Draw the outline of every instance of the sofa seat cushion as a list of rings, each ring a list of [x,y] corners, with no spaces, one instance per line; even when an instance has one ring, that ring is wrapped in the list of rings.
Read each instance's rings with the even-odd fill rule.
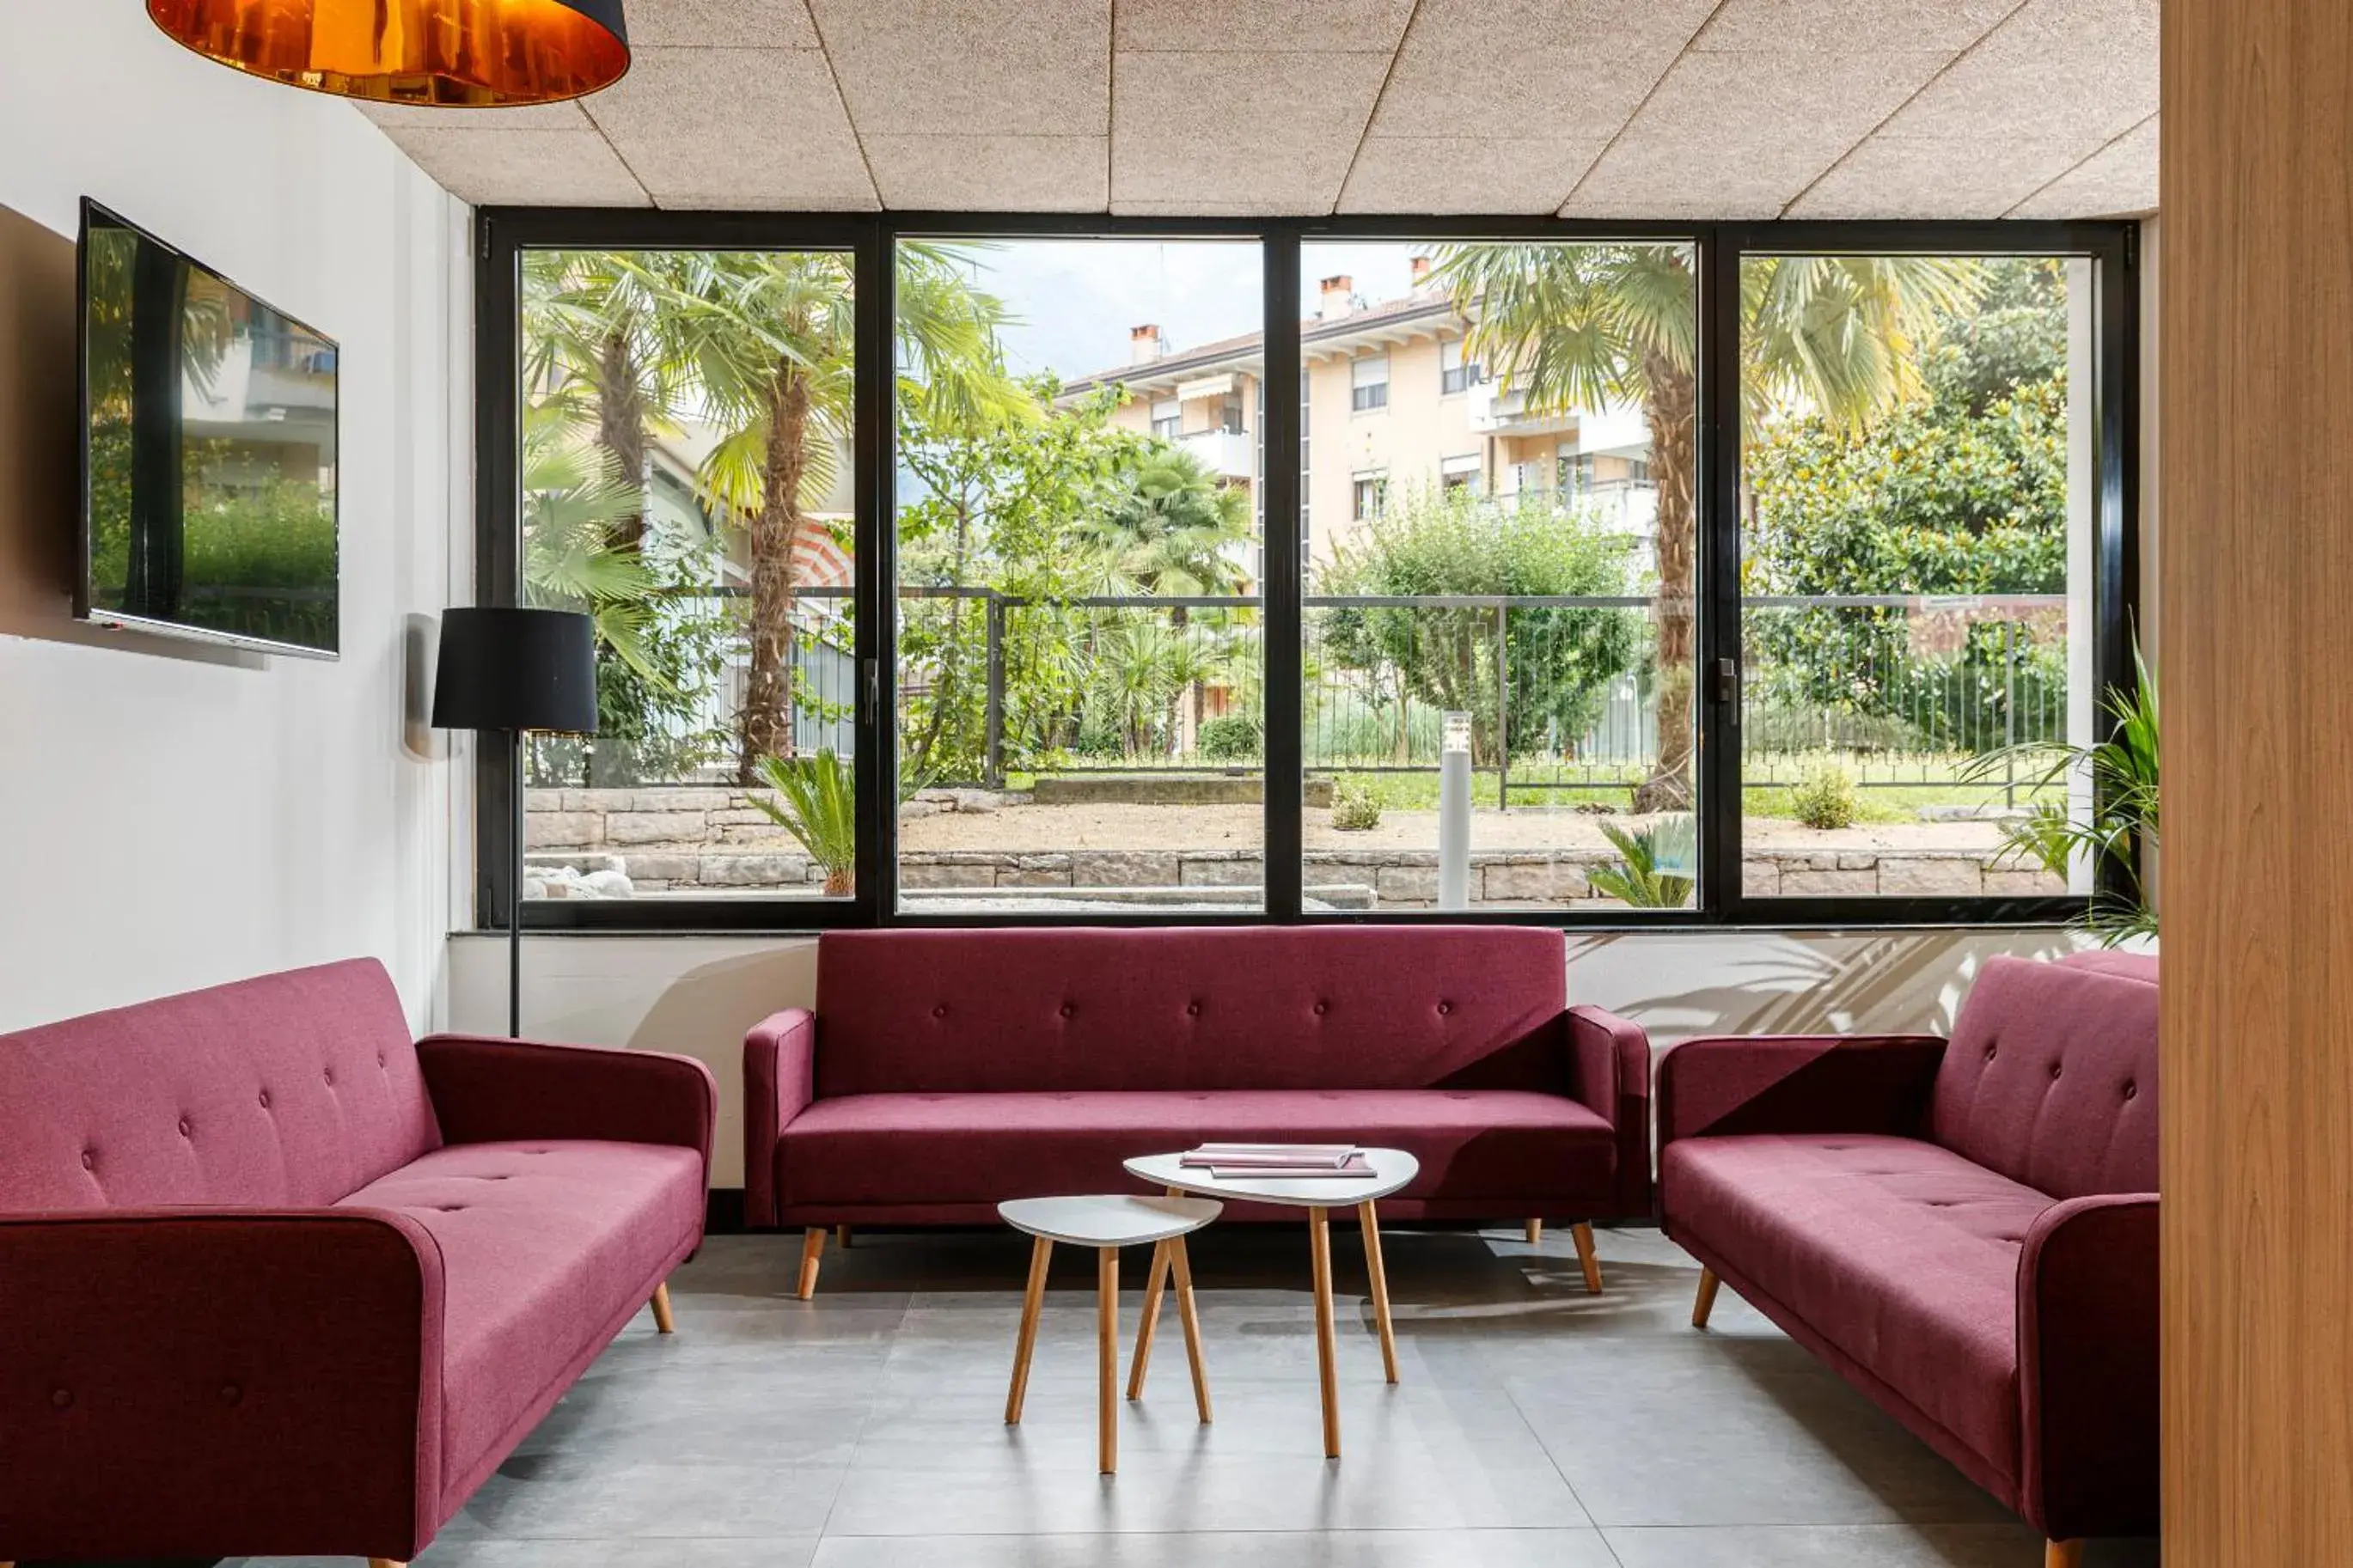
[[[349,1194],[342,1205],[394,1211],[424,1226],[441,1253],[445,1275],[443,1488],[455,1486],[586,1365],[699,1236],[705,1203],[702,1159],[693,1149],[618,1142],[532,1141],[453,1145],[431,1152]]]
[[[1614,1166],[1613,1129],[1589,1108],[1563,1097],[1523,1090],[1280,1089],[874,1094],[817,1100],[783,1129],[777,1149],[777,1189],[783,1205],[928,1205],[997,1202],[1014,1197],[1131,1189],[1124,1159],[1191,1147],[1206,1140],[1359,1142],[1404,1149],[1418,1157],[1422,1170],[1402,1196],[1428,1199],[1526,1199],[1569,1193],[1607,1195]]]
[[[2020,1451],[2017,1324],[2018,1261],[2028,1226],[2053,1200],[1934,1144],[1899,1137],[1858,1135],[1730,1135],[1677,1140],[1666,1146],[1662,1171],[1662,1203],[1669,1231],[1708,1250],[2009,1477],[2017,1475]]]

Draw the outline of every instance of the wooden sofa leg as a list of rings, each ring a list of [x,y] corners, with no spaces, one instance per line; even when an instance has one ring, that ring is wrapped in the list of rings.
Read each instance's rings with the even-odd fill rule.
[[[835,1227],[835,1240],[837,1245],[846,1251],[851,1247],[853,1238],[853,1227],[848,1225],[839,1225]]]
[[[1692,1318],[1693,1327],[1703,1330],[1707,1327],[1721,1283],[1711,1268],[1703,1267]]]
[[[820,1259],[828,1233],[823,1226],[811,1226],[805,1232],[797,1289],[798,1300],[807,1300],[812,1298],[818,1282]]]
[[[666,1280],[657,1287],[649,1302],[659,1334],[665,1335],[675,1334],[675,1326],[670,1300]]]
[[[369,1558],[369,1568],[408,1568],[408,1564],[395,1560],[379,1558]],[[0,1564],[0,1568],[13,1568],[12,1564]]]
[[[1525,1223],[1525,1237],[1527,1245],[1534,1247],[1540,1246],[1542,1237],[1544,1221],[1540,1218],[1530,1217]]]
[[[2081,1568],[2083,1557],[2083,1542],[2078,1540],[2047,1542],[2044,1561],[2045,1568]]]
[[[1595,1240],[1590,1222],[1579,1222],[1572,1226],[1572,1237],[1579,1260],[1588,1294],[1598,1295],[1602,1292],[1602,1276],[1595,1248]]]

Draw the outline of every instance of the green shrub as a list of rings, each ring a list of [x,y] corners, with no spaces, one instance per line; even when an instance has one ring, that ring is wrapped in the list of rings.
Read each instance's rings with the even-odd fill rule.
[[[1588,874],[1593,892],[1636,908],[1683,908],[1690,904],[1695,882],[1677,868],[1693,864],[1695,826],[1694,817],[1678,814],[1662,817],[1632,832],[1613,823],[1602,823],[1601,830],[1622,858],[1620,861],[1595,866]]]
[[[1791,807],[1796,819],[1807,826],[1824,830],[1842,828],[1852,825],[1859,815],[1853,782],[1841,767],[1825,764],[1810,771],[1791,793]]]
[[[1383,809],[1377,795],[1368,784],[1354,781],[1340,781],[1335,784],[1331,815],[1332,826],[1342,831],[1366,831],[1378,826]]]
[[[1200,755],[1208,760],[1254,759],[1261,752],[1259,723],[1252,718],[1243,713],[1227,713],[1208,720],[1199,727],[1198,747]]]

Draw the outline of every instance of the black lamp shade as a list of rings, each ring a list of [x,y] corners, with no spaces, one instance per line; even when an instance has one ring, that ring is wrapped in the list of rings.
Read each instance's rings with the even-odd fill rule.
[[[501,731],[533,731],[594,734],[598,725],[593,622],[589,616],[572,612],[504,607],[453,607],[443,612],[432,719],[436,728]]]

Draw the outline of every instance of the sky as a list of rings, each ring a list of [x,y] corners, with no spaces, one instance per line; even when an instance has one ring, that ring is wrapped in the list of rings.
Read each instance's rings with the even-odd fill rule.
[[[1008,239],[974,253],[978,285],[1003,299],[1017,320],[999,332],[1013,370],[1025,374],[1050,369],[1066,380],[1130,363],[1130,329],[1147,322],[1160,325],[1169,353],[1261,328],[1261,247],[1248,240]],[[1328,274],[1347,273],[1368,303],[1400,297],[1409,290],[1410,258],[1424,247],[1397,242],[1312,243],[1303,247],[1301,315],[1314,313],[1318,280]]]

